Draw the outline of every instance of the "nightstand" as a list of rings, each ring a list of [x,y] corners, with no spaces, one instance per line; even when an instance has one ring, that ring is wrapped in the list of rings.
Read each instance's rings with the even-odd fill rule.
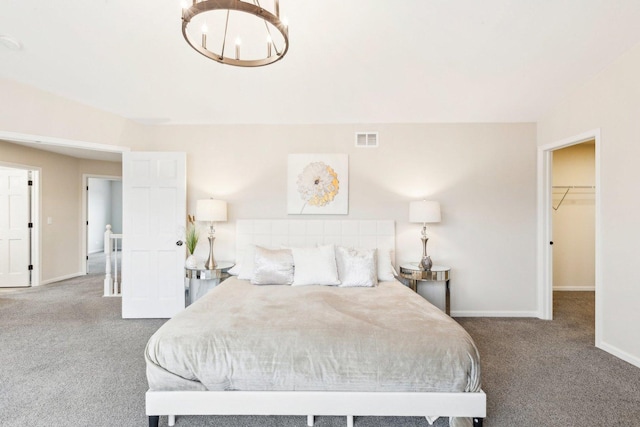
[[[418,263],[405,263],[400,266],[400,274],[403,278],[408,279],[412,290],[416,292],[445,312],[448,315],[450,315],[450,288],[449,284],[451,267],[433,265],[430,271],[426,271],[420,270]]]
[[[185,307],[194,302],[216,286],[222,281],[228,277],[228,270],[234,266],[234,262],[218,262],[216,267],[212,269],[207,269],[202,264],[194,268],[185,267]]]

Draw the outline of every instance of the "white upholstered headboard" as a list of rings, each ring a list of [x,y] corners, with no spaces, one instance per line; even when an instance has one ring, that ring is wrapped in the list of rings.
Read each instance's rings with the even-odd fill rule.
[[[392,263],[395,252],[395,224],[393,220],[304,220],[300,219],[292,220],[273,220],[256,219],[252,220],[236,220],[236,262],[241,262],[246,247],[251,244],[273,248],[278,248],[282,246],[301,247],[312,246],[318,244],[333,244],[351,247],[370,249],[376,248],[380,251],[387,250],[392,251]]]

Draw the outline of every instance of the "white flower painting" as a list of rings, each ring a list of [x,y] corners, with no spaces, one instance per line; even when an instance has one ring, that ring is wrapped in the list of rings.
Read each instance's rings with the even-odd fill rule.
[[[344,154],[290,154],[288,161],[288,214],[348,214],[348,156]]]

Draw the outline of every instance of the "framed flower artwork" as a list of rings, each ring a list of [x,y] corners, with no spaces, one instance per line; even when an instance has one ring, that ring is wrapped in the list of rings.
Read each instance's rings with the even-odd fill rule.
[[[288,200],[288,214],[348,214],[348,155],[344,154],[290,154],[288,158],[288,178],[287,182]]]

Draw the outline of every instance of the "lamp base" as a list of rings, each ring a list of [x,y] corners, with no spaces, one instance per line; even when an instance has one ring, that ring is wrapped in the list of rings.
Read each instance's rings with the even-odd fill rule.
[[[432,260],[431,260],[430,256],[424,256],[421,260],[419,264],[420,269],[423,271],[431,271],[433,264]]]
[[[215,238],[215,237],[210,235],[208,238],[210,247],[209,256],[206,262],[205,263],[205,269],[214,269],[217,265],[214,258],[213,251],[213,246]]]
[[[423,253],[421,261],[419,262],[419,266],[422,271],[430,271],[433,264],[431,258],[427,254],[427,246],[428,238],[426,235],[426,227],[423,227],[421,240],[423,245]]]

